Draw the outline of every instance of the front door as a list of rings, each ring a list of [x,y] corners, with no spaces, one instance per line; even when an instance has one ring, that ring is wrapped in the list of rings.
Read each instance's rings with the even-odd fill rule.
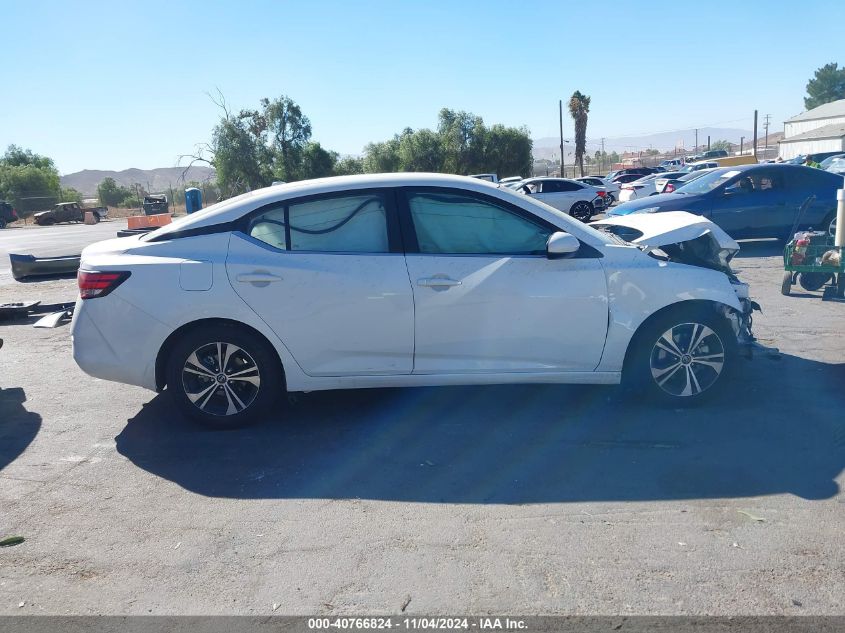
[[[316,376],[411,374],[413,355],[413,299],[391,196],[377,189],[288,201],[259,211],[251,219],[246,233],[234,232],[229,247],[226,270],[234,290],[278,335],[305,373]]]
[[[600,361],[607,330],[607,287],[601,263],[584,245],[581,257],[551,260],[546,257],[546,241],[556,229],[526,211],[491,197],[451,189],[406,189],[402,198],[408,270],[413,287],[416,315],[414,373],[479,373],[563,371],[593,371]]]

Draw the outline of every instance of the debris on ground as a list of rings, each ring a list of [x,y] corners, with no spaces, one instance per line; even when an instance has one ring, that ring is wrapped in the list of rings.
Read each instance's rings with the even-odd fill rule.
[[[407,595],[401,606],[401,611],[404,612],[410,603],[411,601],[411,596]]]
[[[21,536],[12,536],[4,539],[0,540],[0,547],[8,547],[17,545],[23,543],[25,540],[25,538]]]
[[[766,520],[765,518],[757,516],[748,511],[742,510],[737,510],[737,512],[746,516],[752,520],[758,522],[765,522]]]

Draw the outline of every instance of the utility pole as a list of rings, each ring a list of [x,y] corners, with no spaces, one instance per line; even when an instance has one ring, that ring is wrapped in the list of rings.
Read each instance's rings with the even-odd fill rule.
[[[698,130],[696,127],[695,132],[695,147],[693,151],[695,154],[698,150]]]
[[[764,123],[765,135],[765,139],[764,146],[765,144],[764,155],[764,159],[767,154],[768,146],[768,133],[771,114],[766,114]]]
[[[601,166],[600,168],[603,173],[605,169],[604,159],[605,161],[605,139],[603,136],[601,139]]]
[[[753,138],[753,145],[752,154],[756,159],[757,153],[758,129],[758,112],[755,108],[754,113]]]
[[[739,155],[742,156],[743,154],[744,136],[741,137],[740,146],[740,151]]]
[[[707,138],[707,150],[710,151],[711,147],[710,135],[708,135]]]
[[[562,100],[559,100],[559,109],[560,131],[560,142],[561,170],[560,177],[563,178],[565,177],[564,166],[564,150],[563,127],[563,117]]]

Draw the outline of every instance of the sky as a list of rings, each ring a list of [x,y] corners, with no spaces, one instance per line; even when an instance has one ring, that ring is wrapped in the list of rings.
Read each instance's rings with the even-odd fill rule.
[[[0,71],[0,150],[13,143],[53,158],[62,174],[80,170],[170,167],[209,139],[221,112],[208,96],[219,91],[232,109],[256,108],[261,97],[290,96],[311,120],[314,140],[342,154],[359,154],[368,142],[384,140],[406,128],[435,127],[440,107],[471,111],[487,122],[528,127],[533,138],[558,136],[558,101],[578,90],[592,97],[587,138],[634,135],[705,126],[752,128],[754,110],[772,115],[772,132],[781,131],[783,120],[802,111],[806,83],[816,69],[831,61],[845,64],[841,33],[845,18],[845,3],[828,0],[673,3],[666,9],[640,2],[550,2],[529,4],[500,1],[320,1],[206,0],[84,1],[0,0],[5,46]],[[564,136],[573,137],[572,121],[566,116]]]

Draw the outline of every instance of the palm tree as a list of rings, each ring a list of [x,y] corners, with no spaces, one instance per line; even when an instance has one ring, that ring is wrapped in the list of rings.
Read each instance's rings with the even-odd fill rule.
[[[576,90],[571,97],[568,105],[570,113],[574,121],[575,131],[575,162],[579,165],[581,176],[584,176],[583,158],[585,151],[587,122],[590,103],[590,97],[582,94],[581,92]]]

